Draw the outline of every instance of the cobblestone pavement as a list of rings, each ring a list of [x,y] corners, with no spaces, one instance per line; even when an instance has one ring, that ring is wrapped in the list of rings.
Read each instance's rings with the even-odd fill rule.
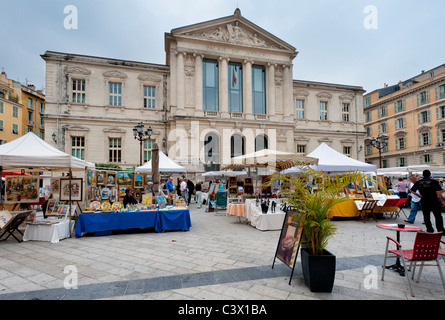
[[[413,282],[415,297],[411,297],[406,279],[389,270],[385,273],[385,282],[381,281],[381,272],[387,236],[395,237],[395,232],[377,228],[375,220],[364,223],[360,220],[351,219],[335,220],[339,232],[329,243],[328,249],[337,256],[336,278],[333,293],[312,293],[304,283],[299,256],[291,283],[289,286],[290,269],[278,260],[272,267],[280,231],[260,231],[243,222],[237,217],[205,212],[204,208],[197,209],[195,204],[190,205],[192,228],[187,232],[181,231],[157,233],[151,230],[136,231],[105,236],[85,236],[79,239],[73,238],[63,240],[56,244],[34,241],[18,243],[12,238],[0,242],[0,300],[30,300],[34,299],[71,300],[109,299],[114,300],[307,300],[445,300],[445,293],[436,267],[425,267],[419,283]],[[414,233],[401,233],[402,245],[410,248],[414,239]],[[77,270],[77,288],[65,288],[65,284],[72,285],[73,267]],[[405,216],[394,219],[380,220],[379,223],[402,223]],[[423,227],[421,212],[417,217],[416,226]],[[442,268],[445,263],[440,259]]]

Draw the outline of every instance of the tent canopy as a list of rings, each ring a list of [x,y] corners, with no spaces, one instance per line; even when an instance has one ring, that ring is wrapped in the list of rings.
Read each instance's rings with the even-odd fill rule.
[[[369,172],[371,171],[376,172],[378,168],[374,165],[365,163],[346,156],[329,147],[326,143],[322,143],[322,144],[309,154],[308,157],[318,158],[318,164],[312,165],[311,164],[311,168],[321,171],[330,172],[345,172],[358,170],[360,171]],[[297,173],[299,168],[295,167],[284,171],[284,173]]]
[[[159,151],[159,172],[170,173],[184,173],[186,172],[186,168],[182,166],[179,165],[169,158],[161,151]],[[135,169],[135,173],[151,173],[152,171],[152,160],[150,160],[142,166],[138,167]]]
[[[440,175],[445,175],[445,167],[443,166],[420,165],[408,165],[410,166],[400,167],[382,168],[377,170],[377,174],[382,174],[386,176],[406,176],[410,174],[417,174],[422,175],[423,171],[427,169],[433,174]]]
[[[0,146],[0,166],[4,169],[33,168],[41,168],[50,169],[59,168],[63,169],[70,168],[76,170],[82,170],[86,167],[95,167],[94,163],[91,163],[74,157],[61,151],[47,143],[33,133],[30,132],[25,135],[10,142]]]
[[[279,171],[293,167],[296,161],[303,162],[309,164],[316,164],[318,161],[318,159],[308,156],[303,156],[292,153],[268,149],[264,149],[259,151],[232,158],[232,164],[222,169],[230,169],[242,167],[267,167]]]
[[[220,177],[223,176],[236,176],[247,175],[247,172],[245,171],[234,171],[229,170],[225,171],[210,171],[202,174],[203,177],[212,176]]]

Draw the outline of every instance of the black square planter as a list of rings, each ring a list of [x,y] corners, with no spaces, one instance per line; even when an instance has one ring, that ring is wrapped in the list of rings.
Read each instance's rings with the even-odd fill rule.
[[[324,250],[322,255],[311,255],[306,248],[301,248],[301,260],[304,279],[306,284],[312,292],[332,292],[334,282],[335,278],[336,264],[336,256],[332,254],[328,251]]]

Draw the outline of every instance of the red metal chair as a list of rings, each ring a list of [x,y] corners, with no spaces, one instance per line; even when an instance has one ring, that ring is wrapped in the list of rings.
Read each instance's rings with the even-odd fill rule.
[[[403,208],[408,200],[408,198],[401,198],[397,204],[397,206],[399,209],[397,213],[397,217],[401,216],[400,215],[400,211],[401,212],[405,215],[406,219],[408,219],[408,217],[404,211]]]
[[[407,250],[402,250],[402,245],[391,237],[387,237],[387,241],[382,276],[382,281],[384,281],[384,276],[386,268],[386,261],[389,253],[393,254],[395,255],[389,257],[397,257],[401,258],[405,270],[407,270],[405,260],[412,262],[414,265],[412,272],[412,279],[414,279],[414,275],[417,263],[421,263],[420,269],[417,278],[416,282],[419,282],[421,273],[424,266],[434,266],[431,264],[425,264],[425,262],[430,262],[435,261],[439,271],[443,287],[445,288],[445,283],[442,271],[438,259],[442,233],[436,233],[418,232],[414,244],[413,249]],[[390,241],[396,244],[397,248],[396,250],[388,250]],[[411,284],[410,278],[407,274],[406,278],[407,278],[411,294],[414,298],[414,295]]]
[[[390,218],[394,217],[393,216],[394,214],[397,218],[397,212],[395,211],[391,211],[385,212],[384,208],[390,208],[397,207],[400,200],[401,199],[386,199],[386,200],[381,208],[382,209],[382,213],[384,214],[386,213],[390,215]]]

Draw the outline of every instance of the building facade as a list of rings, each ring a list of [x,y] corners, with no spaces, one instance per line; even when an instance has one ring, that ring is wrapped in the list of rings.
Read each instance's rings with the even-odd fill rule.
[[[392,86],[387,86],[364,95],[365,128],[366,132],[365,145],[366,161],[379,166],[380,158],[378,150],[371,145],[372,138],[383,137],[388,137],[388,146],[381,150],[382,167],[391,167],[424,164],[439,165],[445,164],[445,64],[444,64],[404,81]]]
[[[188,172],[200,173],[229,164],[232,157],[266,148],[308,154],[322,142],[326,142],[339,151],[364,161],[363,145],[364,137],[363,114],[363,87],[293,80],[293,61],[298,53],[295,48],[244,18],[238,8],[234,15],[172,30],[165,34],[166,65],[160,65],[47,51],[42,57],[46,62],[46,120],[47,140],[66,152],[96,163],[114,163],[125,168],[139,166],[139,142],[133,139],[133,128],[139,121],[152,128],[152,141],[143,144],[144,161],[149,160],[151,146],[154,141],[169,157],[187,168]],[[51,139],[51,133],[55,133],[55,140]]]
[[[32,85],[24,85],[7,77],[6,72],[0,73],[0,145],[9,142],[29,132],[33,132],[41,138],[44,139],[45,128],[44,124],[45,102],[45,97],[42,91],[38,90]]]

